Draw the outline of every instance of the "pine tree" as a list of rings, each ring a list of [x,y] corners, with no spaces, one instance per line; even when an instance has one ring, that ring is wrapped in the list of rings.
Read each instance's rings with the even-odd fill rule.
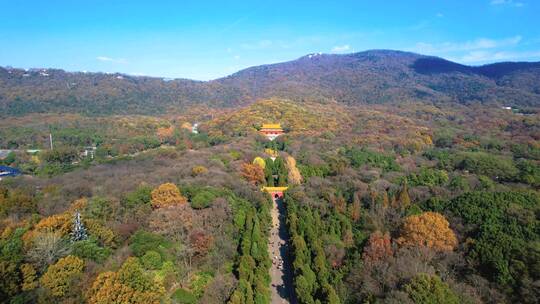
[[[73,229],[71,235],[71,240],[74,242],[78,241],[85,240],[89,237],[83,223],[82,222],[80,213],[77,211],[74,216],[73,225]]]

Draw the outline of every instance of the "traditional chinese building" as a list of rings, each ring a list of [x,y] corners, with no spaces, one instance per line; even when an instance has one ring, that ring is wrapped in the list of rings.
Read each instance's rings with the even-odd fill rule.
[[[284,133],[283,129],[281,128],[280,124],[263,124],[261,129],[260,132],[265,135],[268,139],[272,141],[280,135]]]
[[[263,186],[262,191],[269,193],[272,197],[274,199],[283,198],[283,195],[284,191],[288,189],[288,187],[264,187]]]

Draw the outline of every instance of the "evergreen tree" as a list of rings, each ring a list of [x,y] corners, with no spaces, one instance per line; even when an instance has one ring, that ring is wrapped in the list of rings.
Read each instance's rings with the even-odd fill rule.
[[[72,242],[80,241],[85,240],[89,237],[83,223],[82,222],[80,212],[77,211],[74,216],[73,225],[73,229],[71,234],[71,238]]]

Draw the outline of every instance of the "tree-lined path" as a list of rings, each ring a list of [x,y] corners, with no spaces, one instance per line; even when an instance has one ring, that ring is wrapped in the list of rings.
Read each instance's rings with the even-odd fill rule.
[[[269,253],[272,260],[272,266],[270,270],[271,280],[271,303],[275,304],[280,303],[297,303],[294,296],[293,277],[292,266],[289,253],[288,236],[286,225],[286,209],[283,203],[283,199],[278,197],[273,197],[273,206],[271,211],[272,221],[272,225],[270,233],[269,246]]]

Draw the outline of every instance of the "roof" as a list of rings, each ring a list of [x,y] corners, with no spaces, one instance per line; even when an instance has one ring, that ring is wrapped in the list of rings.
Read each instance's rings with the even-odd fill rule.
[[[288,189],[288,187],[264,187],[260,190],[268,192],[275,192],[284,191]]]
[[[6,166],[0,166],[0,176],[15,176],[20,174],[20,172],[18,169]]]
[[[262,127],[262,129],[282,129],[280,124],[263,124]]]

